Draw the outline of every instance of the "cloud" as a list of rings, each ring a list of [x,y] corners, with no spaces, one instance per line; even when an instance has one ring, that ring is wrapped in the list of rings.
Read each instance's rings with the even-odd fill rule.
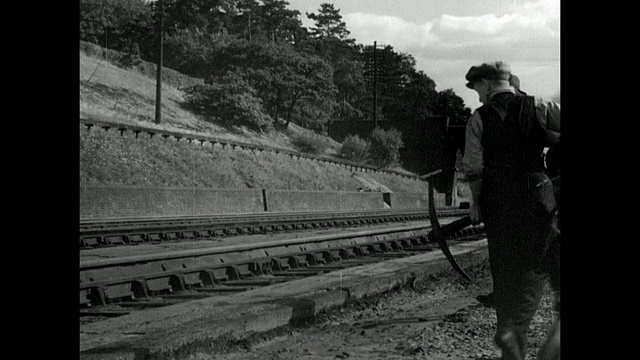
[[[440,42],[432,31],[433,23],[427,23],[418,25],[404,20],[398,17],[358,12],[348,14],[343,17],[352,36],[356,38],[358,42],[365,44],[373,44],[374,40],[381,44],[388,44],[397,47],[401,47],[409,45],[414,46],[425,46]]]
[[[397,17],[360,12],[349,13],[342,16],[352,36],[361,44],[372,44],[376,40],[378,44],[391,45],[397,51],[408,53],[416,59],[418,69],[422,70],[438,84],[438,89],[453,88],[456,93],[464,98],[467,105],[473,107],[478,104],[476,95],[463,87],[464,75],[470,66],[486,61],[502,60],[511,64],[514,71],[524,75],[530,81],[525,88],[540,91],[545,95],[551,95],[559,90],[560,29],[560,17],[559,0],[542,0],[509,6],[502,14],[488,13],[472,16],[457,16],[445,14],[423,23],[412,23]]]
[[[518,54],[520,58],[532,60],[539,59],[559,59],[559,13],[552,7],[548,6],[549,0],[534,4],[528,3],[514,9],[512,13],[497,15],[492,13],[475,16],[455,16],[444,14],[438,18],[421,24],[412,23],[397,17],[359,12],[346,14],[344,18],[353,37],[363,44],[372,44],[375,40],[380,44],[390,44],[396,49],[410,53],[427,50],[432,59],[470,58],[479,58],[487,55],[511,52]]]

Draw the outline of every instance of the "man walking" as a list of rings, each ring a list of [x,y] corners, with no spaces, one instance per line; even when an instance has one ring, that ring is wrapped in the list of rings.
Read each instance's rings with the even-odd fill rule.
[[[559,138],[560,128],[560,109],[559,104],[520,94],[510,84],[511,69],[508,64],[498,61],[471,67],[466,75],[467,87],[477,92],[482,106],[475,111],[467,123],[463,170],[470,184],[472,199],[470,214],[472,223],[484,222],[489,244],[490,267],[493,279],[493,298],[497,316],[497,330],[494,339],[502,351],[502,360],[525,360],[529,324],[539,304],[544,283],[540,270],[552,238],[552,222],[556,207],[551,180],[545,173],[542,158],[543,148]]]
[[[515,94],[521,96],[527,96],[528,94],[520,89],[520,80],[518,76],[511,74],[509,78],[509,85],[514,88]],[[493,294],[492,292],[485,295],[479,295],[475,298],[486,307],[494,307]],[[542,102],[541,99],[536,99],[537,102]]]

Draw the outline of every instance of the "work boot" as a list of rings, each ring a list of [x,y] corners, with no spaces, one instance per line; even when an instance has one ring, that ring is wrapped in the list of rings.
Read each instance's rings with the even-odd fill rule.
[[[560,360],[560,318],[558,321],[552,325],[547,338],[540,349],[537,355],[537,360]]]
[[[512,331],[507,331],[497,334],[494,338],[495,342],[502,352],[501,360],[524,360],[524,356],[521,352],[515,333]]]
[[[483,304],[486,307],[490,308],[494,307],[494,304],[493,293],[490,293],[486,295],[480,295],[476,297],[476,300]]]

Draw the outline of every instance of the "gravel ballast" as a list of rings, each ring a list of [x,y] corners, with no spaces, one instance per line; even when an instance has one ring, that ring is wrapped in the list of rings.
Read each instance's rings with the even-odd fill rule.
[[[190,359],[347,359],[398,359],[402,358],[435,359],[465,359],[488,360],[500,359],[500,352],[492,342],[496,320],[494,309],[485,307],[474,298],[478,295],[488,293],[491,288],[488,260],[467,270],[474,280],[472,284],[468,283],[452,271],[416,283],[413,288],[404,288],[358,302],[336,311],[323,315],[311,323],[304,326],[291,327],[283,331],[244,342],[241,346],[230,352],[213,354],[201,353],[191,355]],[[552,292],[547,285],[540,306],[530,326],[528,359],[534,359],[538,347],[545,339],[546,333],[554,318]]]

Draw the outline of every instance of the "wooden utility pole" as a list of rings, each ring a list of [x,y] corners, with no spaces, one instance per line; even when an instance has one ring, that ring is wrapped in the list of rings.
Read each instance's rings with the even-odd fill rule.
[[[158,32],[159,44],[159,54],[157,64],[156,96],[155,123],[160,125],[161,121],[161,101],[162,79],[163,55],[163,0],[159,0],[159,9],[160,13],[159,18]]]
[[[373,110],[374,130],[377,126],[377,76],[378,72],[377,65],[377,54],[376,56],[377,43],[378,42],[374,41],[373,54]]]

